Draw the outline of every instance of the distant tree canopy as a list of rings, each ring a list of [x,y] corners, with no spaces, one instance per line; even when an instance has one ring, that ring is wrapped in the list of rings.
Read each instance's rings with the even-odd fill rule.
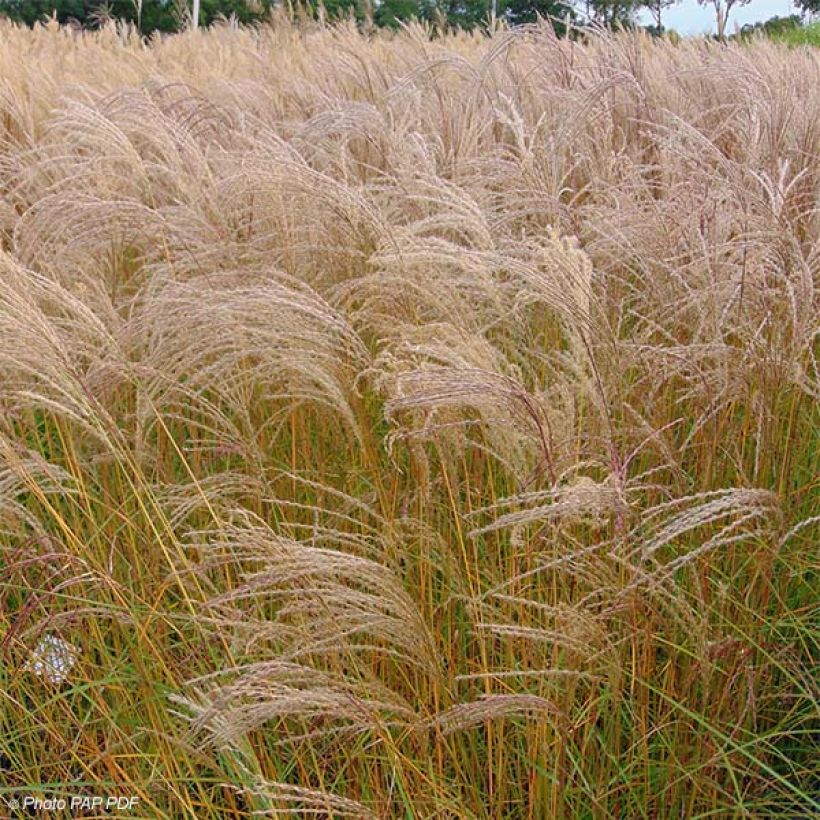
[[[329,20],[352,17],[361,22],[369,18],[377,26],[396,27],[407,20],[418,19],[470,29],[485,24],[494,10],[498,18],[514,25],[533,22],[539,17],[551,19],[559,35],[564,33],[566,20],[580,24],[592,22],[615,27],[637,25],[638,13],[645,10],[654,23],[646,29],[656,35],[664,32],[663,13],[681,0],[201,0],[199,23],[205,26],[220,18],[236,17],[242,24],[262,20],[276,3],[289,2],[293,8],[311,16],[323,15]],[[137,24],[144,34],[179,30],[189,20],[191,0],[55,0],[0,0],[0,15],[30,25],[54,15],[60,23],[75,22],[85,27],[94,27],[107,18],[124,19]],[[734,7],[746,4],[750,0],[697,0],[701,5],[710,5],[715,9],[720,35],[724,32],[729,14]],[[796,0],[796,5],[805,13],[820,11],[820,0]]]
[[[797,28],[801,27],[801,19],[799,15],[793,15],[786,17],[774,17],[764,21],[742,26],[739,33],[741,37],[746,37],[752,34],[759,33],[763,33],[770,36],[776,36]]]
[[[188,9],[188,3],[177,4],[172,0],[143,0],[142,5],[132,0],[0,0],[0,14],[29,25],[54,15],[60,23],[76,22],[84,26],[94,26],[107,17],[126,20],[140,24],[140,29],[147,34],[156,31],[172,32],[179,29],[183,19],[182,9]],[[249,23],[259,19],[271,8],[270,0],[255,0],[251,4],[245,0],[201,0],[200,23],[206,25],[221,17],[229,18],[233,14],[240,22]]]
[[[373,20],[377,25],[393,27],[412,19],[418,19],[438,22],[445,21],[450,25],[470,29],[486,23],[493,8],[493,0],[382,0],[374,4]],[[538,17],[551,18],[558,31],[562,33],[562,20],[573,17],[572,3],[561,0],[495,0],[495,10],[498,17],[505,19],[513,25],[534,22]],[[332,18],[353,12],[359,20],[364,16],[361,0],[322,0],[328,15]]]
[[[76,22],[84,26],[92,27],[108,17],[139,23],[140,30],[147,35],[155,31],[169,32],[180,29],[190,0],[144,0],[141,6],[134,0],[0,0],[0,14],[29,25],[54,15],[60,23]],[[493,0],[379,0],[372,3],[373,20],[376,25],[393,27],[412,19],[442,21],[469,29],[486,22],[491,12]],[[506,19],[512,24],[534,22],[539,16],[553,18],[559,33],[563,27],[560,21],[573,16],[572,3],[564,0],[496,0],[495,9],[498,17]],[[264,17],[274,3],[268,0],[201,0],[200,24],[207,25],[220,17],[235,16],[240,22],[249,23]],[[365,18],[365,0],[323,0],[322,5],[328,19],[352,16],[361,21]],[[318,14],[320,0],[307,0],[303,8],[310,14]]]
[[[563,33],[562,21],[575,18],[574,11],[570,4],[563,2],[555,2],[551,0],[509,0],[504,4],[500,4],[507,19],[513,24],[521,24],[534,22],[538,16],[553,19],[553,23],[559,34]]]

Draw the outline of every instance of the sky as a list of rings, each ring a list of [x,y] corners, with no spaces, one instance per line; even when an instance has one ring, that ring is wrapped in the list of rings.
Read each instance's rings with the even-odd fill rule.
[[[665,11],[663,21],[665,27],[675,29],[678,33],[686,35],[690,34],[715,33],[715,18],[714,9],[711,3],[702,6],[695,0],[683,0]],[[748,5],[733,8],[730,14],[727,33],[732,33],[736,22],[739,26],[768,19],[775,16],[787,16],[791,13],[800,13],[789,0],[752,0]],[[642,22],[651,23],[651,17],[647,14],[641,14]]]

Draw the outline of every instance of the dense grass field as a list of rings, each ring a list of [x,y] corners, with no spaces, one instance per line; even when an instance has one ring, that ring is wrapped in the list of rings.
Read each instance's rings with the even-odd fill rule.
[[[807,818],[819,811],[817,564],[820,529],[820,55],[771,43],[654,42],[641,34],[557,40],[548,28],[437,36],[418,26],[394,35],[280,22],[257,31],[223,28],[147,43],[112,25],[98,33],[0,28],[0,805],[113,794],[139,798],[127,817],[223,819],[264,815],[391,818]]]

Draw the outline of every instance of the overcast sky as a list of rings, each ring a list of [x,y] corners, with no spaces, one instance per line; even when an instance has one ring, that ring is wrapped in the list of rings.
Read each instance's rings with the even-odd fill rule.
[[[711,3],[703,6],[695,0],[683,0],[664,12],[663,20],[665,28],[672,28],[682,34],[701,34],[705,32],[715,33],[715,18],[714,9]],[[798,13],[791,0],[752,0],[748,5],[734,8],[729,16],[728,33],[732,32],[736,23],[740,26],[747,23],[753,23],[776,16],[787,16],[791,13]],[[647,14],[642,14],[642,21],[651,22],[651,17]]]

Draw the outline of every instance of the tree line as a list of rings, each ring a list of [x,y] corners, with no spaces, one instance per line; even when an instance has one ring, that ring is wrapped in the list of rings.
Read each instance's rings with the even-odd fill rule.
[[[541,17],[551,19],[559,34],[564,32],[568,24],[579,25],[594,23],[612,27],[637,25],[638,13],[647,11],[652,22],[645,27],[657,34],[664,32],[664,15],[681,0],[199,0],[197,24],[205,26],[220,19],[234,19],[244,24],[262,21],[277,3],[285,3],[297,14],[328,19],[351,18],[381,26],[395,27],[406,21],[417,19],[469,29],[486,24],[494,16],[514,25],[532,22]],[[91,29],[109,19],[124,19],[136,25],[143,34],[177,31],[191,24],[191,0],[0,0],[0,15],[29,25],[53,17],[63,24],[74,23]],[[701,4],[714,9],[718,37],[725,36],[730,13],[734,8],[748,4],[751,0],[697,0]],[[804,13],[820,12],[820,0],[796,0],[795,6]]]

